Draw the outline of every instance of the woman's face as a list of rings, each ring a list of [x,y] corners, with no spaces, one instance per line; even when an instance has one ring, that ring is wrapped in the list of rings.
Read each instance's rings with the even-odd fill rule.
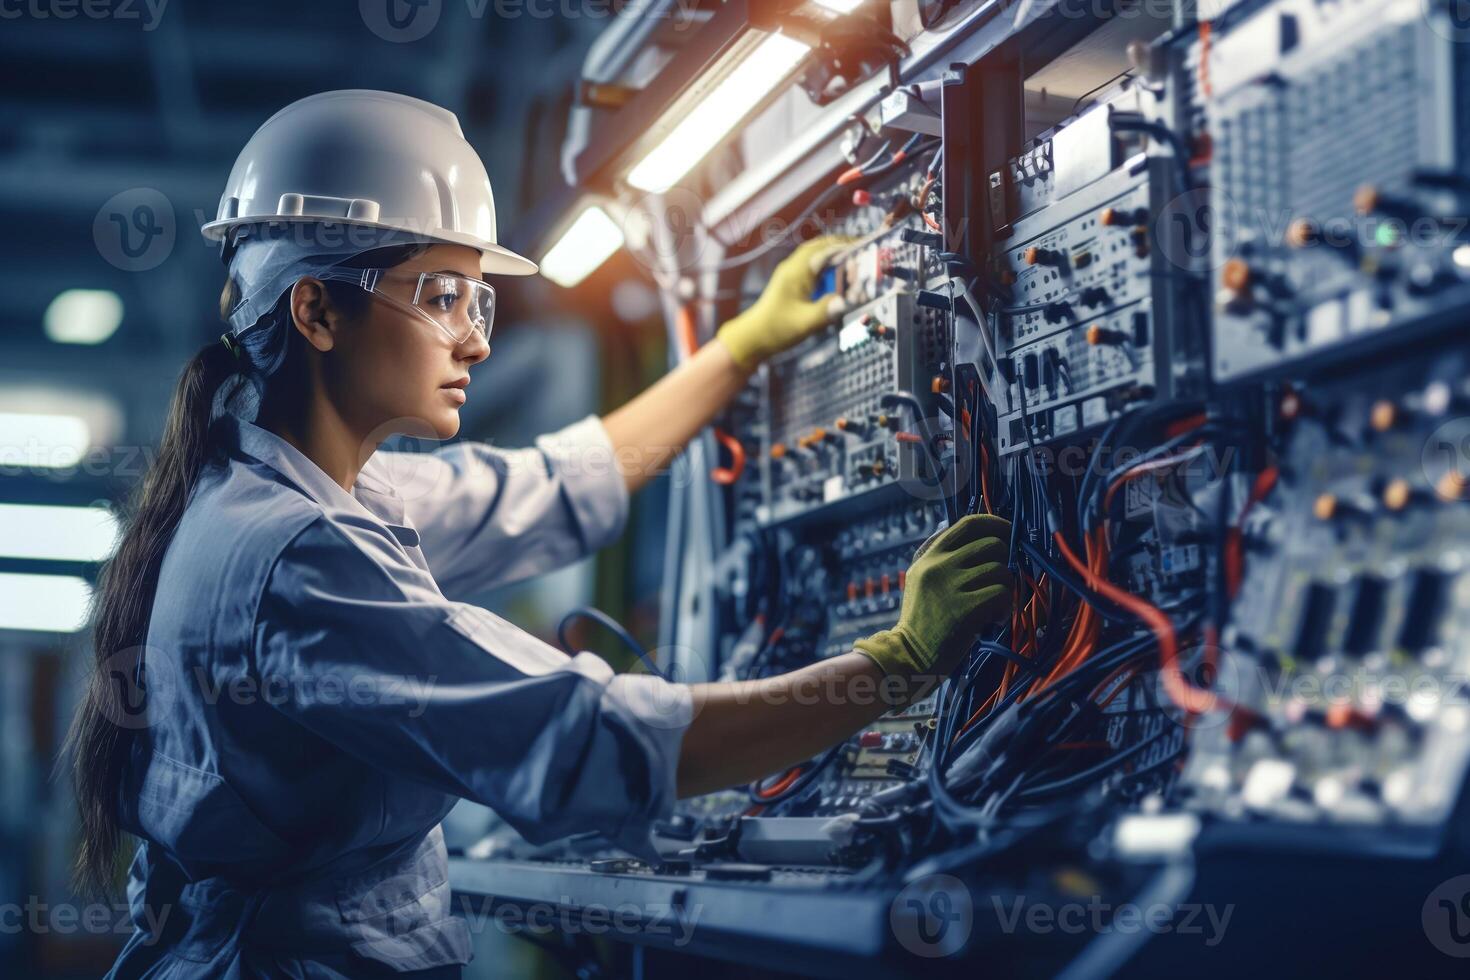
[[[330,400],[353,428],[380,440],[395,432],[442,439],[453,437],[460,428],[459,408],[466,402],[471,367],[488,357],[490,349],[485,335],[475,328],[458,343],[443,329],[415,313],[374,296],[370,298],[363,315],[336,332],[330,357],[323,358],[323,382]],[[376,288],[407,307],[411,305],[420,272],[450,273],[480,279],[479,252],[466,246],[438,245],[389,270]],[[429,280],[420,296],[420,308],[448,308],[455,305],[454,296]],[[458,302],[460,320],[464,318],[465,297]]]

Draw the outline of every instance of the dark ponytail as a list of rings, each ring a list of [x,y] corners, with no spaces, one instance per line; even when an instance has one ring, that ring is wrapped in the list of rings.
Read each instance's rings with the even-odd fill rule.
[[[119,841],[118,806],[122,777],[138,729],[119,722],[118,694],[132,690],[148,628],[163,555],[174,534],[210,452],[209,432],[215,399],[223,384],[238,373],[242,364],[224,342],[214,342],[201,349],[185,367],[174,392],[158,454],[130,501],[124,532],[114,556],[102,567],[93,612],[93,650],[95,666],[68,737],[82,835],[75,865],[77,885],[85,892],[103,894],[112,889]]]
[[[230,407],[237,394],[253,394],[258,401],[271,385],[286,397],[301,397],[302,392],[280,392],[300,385],[302,337],[291,325],[288,289],[259,323],[235,339],[238,354],[223,342],[207,344],[186,366],[175,389],[158,455],[131,500],[118,550],[102,569],[93,609],[93,670],[67,739],[80,820],[81,838],[74,872],[79,890],[103,895],[112,890],[116,877],[115,863],[120,841],[119,806],[124,774],[138,732],[136,704],[118,704],[119,700],[146,694],[146,663],[141,674],[142,684],[135,684],[158,584],[161,563],[200,476],[216,450],[210,436],[216,406]],[[418,243],[375,248],[338,264],[349,268],[392,267],[422,253],[429,246]],[[370,297],[352,284],[329,280],[323,284],[333,303],[350,319],[364,314]],[[220,317],[227,320],[241,298],[237,281],[231,275],[220,298]]]

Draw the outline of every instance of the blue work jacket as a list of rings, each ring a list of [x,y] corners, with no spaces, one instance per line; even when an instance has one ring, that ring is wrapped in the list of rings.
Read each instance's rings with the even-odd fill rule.
[[[533,843],[595,830],[632,852],[652,857],[651,824],[672,808],[677,755],[691,712],[689,688],[646,675],[616,675],[594,654],[566,655],[480,607],[450,599],[566,564],[613,540],[626,520],[627,494],[601,421],[588,418],[519,451],[463,442],[434,454],[376,453],[349,494],[284,439],[228,416],[216,424],[224,459],[207,467],[164,557],[140,677],[148,697],[122,787],[122,825],[140,839],[127,887],[136,929],[111,972],[116,977],[357,976],[416,971],[455,974],[471,955],[467,923],[451,915],[441,820],[459,797],[485,803]]]

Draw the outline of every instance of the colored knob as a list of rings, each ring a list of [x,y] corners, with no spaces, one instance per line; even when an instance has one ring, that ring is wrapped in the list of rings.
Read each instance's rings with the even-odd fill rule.
[[[1461,500],[1465,498],[1470,487],[1470,475],[1463,474],[1455,470],[1450,470],[1443,475],[1436,484],[1436,493],[1445,500]]]
[[[1374,185],[1364,184],[1359,187],[1354,194],[1353,199],[1354,209],[1359,215],[1366,216],[1378,211],[1382,203],[1382,197],[1378,189]]]
[[[1370,427],[1377,432],[1385,432],[1393,428],[1399,420],[1399,410],[1393,401],[1385,399],[1375,402],[1370,411]]]
[[[1287,229],[1286,242],[1290,247],[1300,249],[1317,243],[1320,239],[1320,229],[1311,219],[1301,218],[1292,222]]]
[[[1232,259],[1227,261],[1222,269],[1221,280],[1225,288],[1237,293],[1244,293],[1251,285],[1252,273],[1249,265],[1241,259]]]
[[[1412,485],[1408,480],[1401,478],[1395,478],[1386,485],[1382,497],[1385,507],[1393,511],[1401,511],[1410,505],[1417,495]]]
[[[1323,493],[1316,498],[1313,507],[1314,516],[1319,520],[1325,521],[1330,520],[1339,513],[1340,502],[1335,495],[1328,493]]]

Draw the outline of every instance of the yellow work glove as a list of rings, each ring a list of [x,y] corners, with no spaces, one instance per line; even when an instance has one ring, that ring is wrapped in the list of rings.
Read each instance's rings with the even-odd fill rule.
[[[854,648],[870,657],[888,674],[911,676],[927,673],[940,660],[971,645],[983,627],[1009,614],[1011,579],[1008,569],[1010,522],[993,515],[968,515],[921,546],[907,572],[898,625],[856,642]]]
[[[743,369],[752,370],[767,358],[794,345],[841,314],[843,307],[841,299],[833,292],[813,300],[811,295],[820,274],[830,258],[855,240],[846,236],[822,236],[803,243],[778,265],[758,300],[743,312],[720,327],[716,335]]]

